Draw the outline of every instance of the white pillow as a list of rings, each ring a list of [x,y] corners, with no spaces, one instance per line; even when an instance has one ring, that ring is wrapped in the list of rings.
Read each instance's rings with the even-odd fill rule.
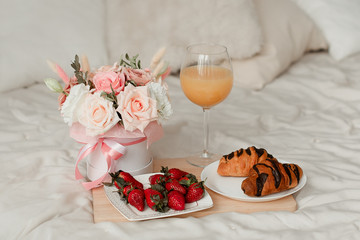
[[[180,67],[185,51],[186,46],[192,43],[205,42],[212,42],[221,44],[226,46],[231,57],[239,59],[252,56],[260,50],[262,41],[261,31],[257,19],[256,13],[253,4],[251,0],[187,0],[175,1],[153,0],[133,0],[131,1],[123,0],[117,1],[108,1],[108,5],[107,12],[109,33],[107,38],[109,46],[110,58],[113,61],[117,61],[122,54],[128,53],[134,55],[139,53],[142,60],[143,66],[148,66],[154,53],[161,47],[167,46],[167,53],[165,57],[170,63],[173,71],[178,71]]]
[[[273,80],[290,66],[290,64],[302,57],[304,53],[313,50],[325,49],[327,45],[325,40],[310,18],[293,2],[286,0],[254,0],[263,33],[264,45],[260,53],[252,58],[240,61],[233,61],[235,85],[245,88],[258,90],[264,87],[265,85]]]
[[[360,51],[360,1],[358,0],[295,0],[298,5],[311,17],[322,32],[329,44],[329,52],[332,57],[337,60],[341,60]]]
[[[91,66],[104,65],[107,61],[107,55],[105,43],[104,13],[106,4],[102,1],[76,0],[78,1],[66,0],[28,0],[24,1],[18,0],[0,0],[0,43],[0,91],[5,91],[21,87],[27,86],[35,82],[39,82],[48,77],[57,77],[47,66],[46,60],[49,59],[57,63],[66,70],[69,75],[73,73],[70,64],[76,54],[84,54],[88,55]]]

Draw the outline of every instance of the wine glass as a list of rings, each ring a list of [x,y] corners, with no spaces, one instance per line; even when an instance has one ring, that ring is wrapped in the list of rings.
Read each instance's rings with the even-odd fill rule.
[[[219,159],[217,155],[213,154],[208,151],[209,139],[209,126],[208,122],[209,118],[209,112],[210,108],[222,102],[229,94],[233,85],[233,76],[231,62],[226,47],[221,45],[209,43],[200,43],[191,45],[186,48],[186,55],[182,65],[180,75],[181,87],[187,98],[192,102],[203,108],[204,118],[203,128],[204,134],[203,133],[204,148],[202,152],[194,156],[188,157],[187,161],[194,166],[204,167],[214,161]]]

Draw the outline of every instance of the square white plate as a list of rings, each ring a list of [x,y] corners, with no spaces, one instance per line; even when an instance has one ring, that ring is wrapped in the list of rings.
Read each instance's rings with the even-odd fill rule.
[[[199,211],[213,207],[213,202],[210,196],[206,190],[204,197],[200,200],[196,202],[192,203],[185,203],[185,210],[178,211],[171,209],[167,213],[162,213],[154,211],[145,204],[145,208],[143,212],[139,211],[134,207],[126,203],[120,199],[120,195],[117,191],[118,189],[114,186],[108,187],[110,186],[104,186],[105,193],[110,202],[127,220],[132,221],[136,221],[152,219],[168,217],[180,215],[189,213]],[[149,173],[151,174],[146,174],[135,176],[133,177],[143,184],[145,189],[149,188],[150,186],[148,178],[152,175],[157,173]]]

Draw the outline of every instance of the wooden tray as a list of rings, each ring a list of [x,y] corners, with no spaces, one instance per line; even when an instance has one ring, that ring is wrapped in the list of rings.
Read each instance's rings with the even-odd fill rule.
[[[207,188],[207,190],[212,198],[214,205],[212,208],[197,212],[176,216],[177,217],[202,217],[211,214],[235,211],[236,212],[247,213],[267,211],[294,211],[298,208],[293,196],[288,196],[284,198],[274,201],[254,203],[235,200],[228,198],[214,192]],[[106,221],[119,222],[128,221],[120,212],[111,205],[105,194],[103,187],[100,187],[92,190],[93,200],[94,222],[96,223]],[[185,158],[180,158],[176,159],[154,159],[154,172],[159,172],[162,166],[167,166],[171,168],[175,167],[194,174],[200,179],[202,168],[195,167],[187,163]]]

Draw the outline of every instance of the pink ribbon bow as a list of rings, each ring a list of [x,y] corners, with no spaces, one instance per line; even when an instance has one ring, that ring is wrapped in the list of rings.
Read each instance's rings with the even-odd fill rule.
[[[112,160],[117,160],[125,154],[126,150],[126,146],[136,144],[146,140],[148,138],[144,137],[139,139],[135,141],[124,144],[124,143],[121,144],[113,139],[109,138],[99,138],[97,142],[93,143],[88,143],[80,149],[77,159],[75,167],[75,176],[76,180],[82,179],[85,177],[79,172],[78,165],[80,161],[94,151],[100,143],[102,153],[105,157],[105,160],[107,164],[107,170],[104,175],[103,175],[96,180],[89,182],[83,182],[82,184],[85,189],[89,190],[93,188],[99,187],[107,176],[111,168],[111,164]]]

